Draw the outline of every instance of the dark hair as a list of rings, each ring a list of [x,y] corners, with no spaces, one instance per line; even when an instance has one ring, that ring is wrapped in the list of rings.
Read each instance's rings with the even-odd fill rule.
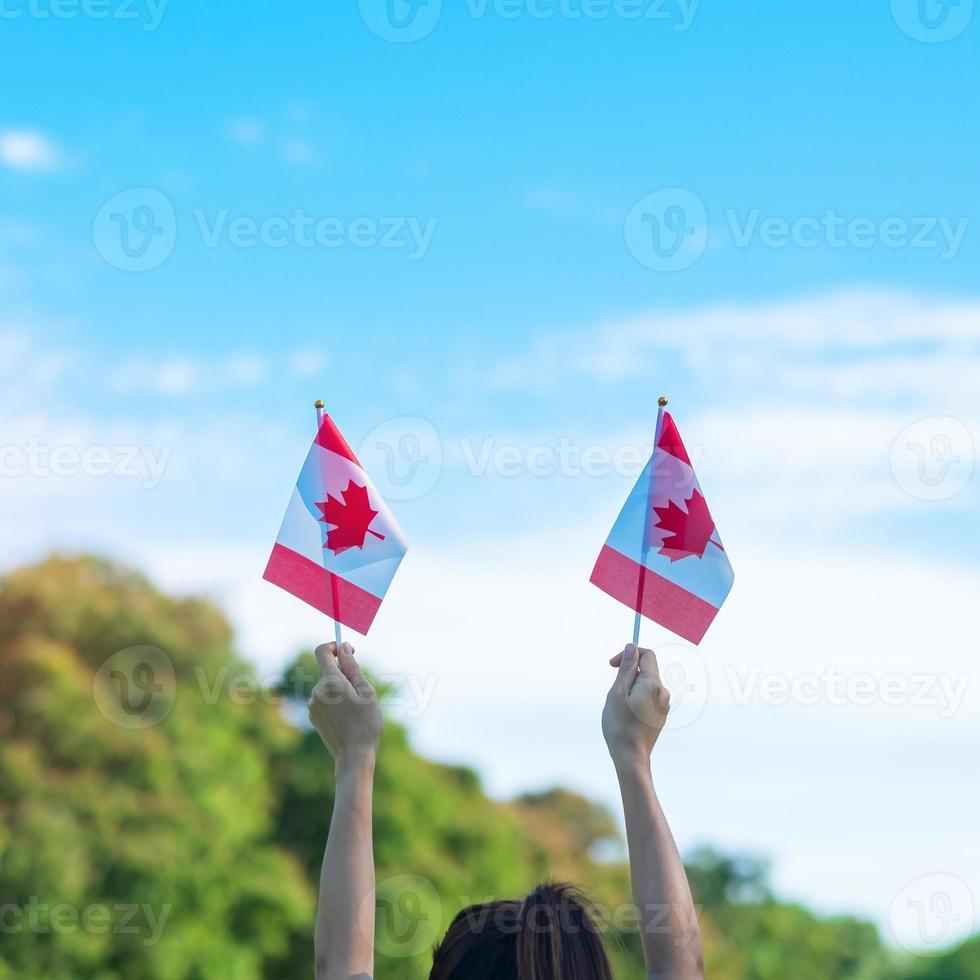
[[[599,929],[588,909],[586,901],[576,889],[567,884],[548,882],[539,886],[523,901],[499,901],[469,906],[457,914],[441,943],[435,948],[430,980],[612,980],[612,972]]]

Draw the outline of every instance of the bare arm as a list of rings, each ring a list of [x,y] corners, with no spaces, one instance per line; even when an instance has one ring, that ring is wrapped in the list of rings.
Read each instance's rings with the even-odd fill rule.
[[[662,684],[654,652],[629,646],[610,662],[620,670],[606,700],[603,716],[603,730],[617,773],[624,807],[633,894],[639,917],[647,975],[652,980],[700,980],[704,977],[702,944],[694,904],[682,862],[654,788],[650,764],[650,754],[666,721],[670,696]]]
[[[382,720],[375,692],[355,661],[353,648],[344,642],[337,657],[335,643],[318,646],[316,653],[323,675],[310,700],[310,718],[335,760],[336,784],[334,807],[322,866],[315,938],[315,980],[369,980],[374,971],[375,879],[372,831],[373,776]]]

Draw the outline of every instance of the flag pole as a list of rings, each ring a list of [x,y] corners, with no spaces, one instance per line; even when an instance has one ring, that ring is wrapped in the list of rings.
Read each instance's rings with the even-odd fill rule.
[[[632,642],[635,649],[639,644],[642,616],[639,610],[642,606],[642,601],[645,582],[646,564],[649,552],[649,537],[654,481],[656,475],[654,460],[661,435],[664,412],[668,404],[668,399],[665,395],[658,399],[659,407],[656,426],[653,452],[651,456],[651,470],[647,493],[647,504],[645,509],[640,571],[638,580],[637,599]]]
[[[317,400],[314,405],[316,411],[317,425],[317,430],[318,434],[322,424],[325,405],[322,400]],[[335,643],[338,654],[339,654],[342,639],[341,624],[335,617],[334,620]],[[336,616],[338,603],[338,599],[335,579],[331,580],[334,582],[332,600],[332,608]]]

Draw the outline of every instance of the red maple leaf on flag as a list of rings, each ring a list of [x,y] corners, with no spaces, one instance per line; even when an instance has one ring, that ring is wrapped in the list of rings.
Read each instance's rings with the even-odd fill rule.
[[[685,501],[686,513],[672,499],[666,507],[654,507],[658,520],[656,526],[669,532],[660,547],[659,553],[669,558],[673,562],[689,556],[703,557],[715,528],[704,498],[698,490],[694,490],[692,496]]]
[[[348,487],[341,492],[342,501],[329,494],[326,502],[316,503],[322,512],[321,523],[335,526],[328,531],[325,547],[338,555],[352,548],[363,548],[366,535],[369,533],[384,541],[384,535],[370,529],[370,525],[379,512],[371,507],[366,487],[358,485],[349,480]]]

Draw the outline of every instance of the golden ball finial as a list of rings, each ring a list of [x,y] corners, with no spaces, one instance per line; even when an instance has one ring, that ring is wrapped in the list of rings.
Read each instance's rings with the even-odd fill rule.
[[[314,409],[320,410],[324,409],[325,405],[322,400],[317,400],[314,404]]]
[[[666,407],[668,404],[668,398],[665,396],[661,396],[658,401],[659,406],[662,408]]]

